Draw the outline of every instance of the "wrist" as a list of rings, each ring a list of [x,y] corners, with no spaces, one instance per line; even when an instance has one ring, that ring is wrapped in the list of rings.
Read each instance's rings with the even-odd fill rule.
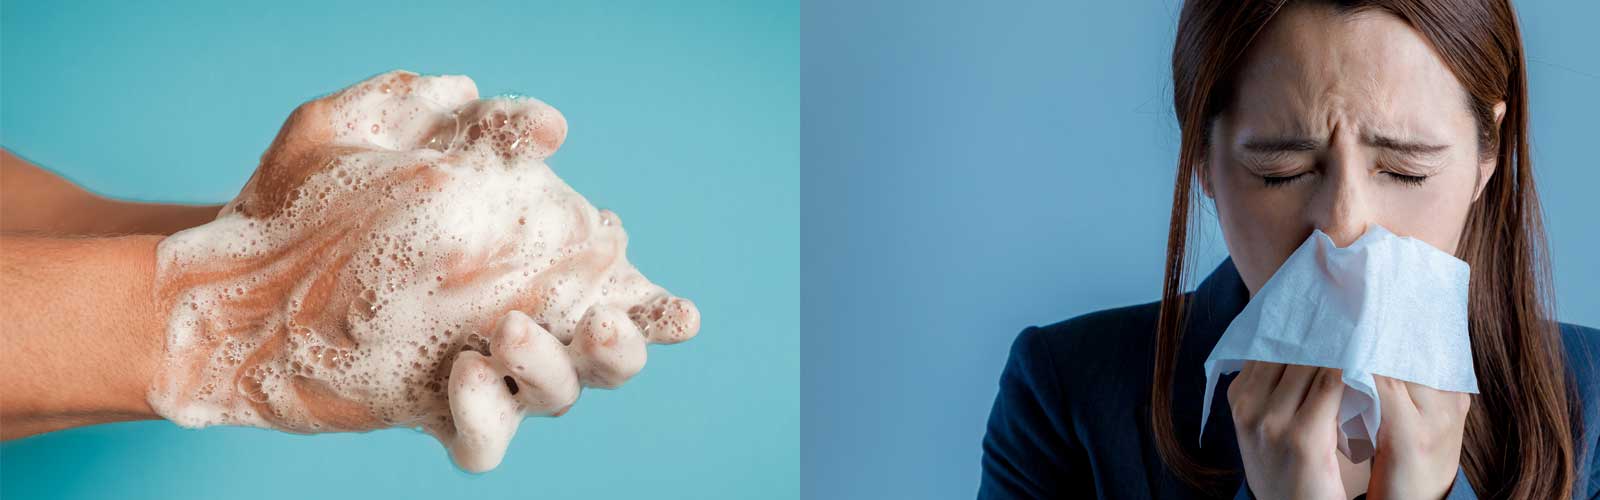
[[[213,221],[221,209],[221,205],[187,205],[131,202],[102,198],[89,205],[95,221],[84,224],[86,234],[116,235],[121,234],[154,235],[168,235]]]

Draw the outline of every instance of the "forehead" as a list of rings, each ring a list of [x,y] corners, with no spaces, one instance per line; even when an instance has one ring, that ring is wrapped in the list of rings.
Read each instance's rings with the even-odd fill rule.
[[[1240,117],[1309,133],[1323,132],[1335,124],[1388,129],[1398,133],[1433,135],[1463,119],[1470,125],[1464,90],[1422,35],[1401,19],[1382,9],[1342,12],[1331,6],[1296,2],[1289,5],[1273,19],[1252,44],[1240,69],[1233,110]]]

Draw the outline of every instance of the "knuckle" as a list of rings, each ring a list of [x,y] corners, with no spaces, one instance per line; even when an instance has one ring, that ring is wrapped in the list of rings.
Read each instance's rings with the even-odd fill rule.
[[[1334,371],[1330,370],[1325,370],[1320,375],[1318,382],[1318,386],[1325,390],[1331,390],[1337,388],[1343,384],[1343,382],[1340,375]]]
[[[301,104],[294,109],[291,114],[291,121],[296,121],[306,119],[309,117],[321,115],[327,111],[327,104],[324,99],[315,99]]]
[[[1259,432],[1270,439],[1276,441],[1281,441],[1287,436],[1292,434],[1289,420],[1283,416],[1273,413],[1268,413],[1260,418],[1257,425]]]
[[[1286,449],[1297,456],[1307,456],[1317,452],[1318,443],[1313,434],[1306,432],[1299,432],[1297,433],[1290,433],[1284,437],[1284,445]]]
[[[1244,393],[1247,392],[1246,383],[1236,378],[1228,387],[1226,393],[1230,405],[1236,405],[1238,401],[1242,398]]]
[[[1253,433],[1257,431],[1260,423],[1260,416],[1247,408],[1235,407],[1232,413],[1233,420],[1236,432],[1242,434],[1249,433]]]

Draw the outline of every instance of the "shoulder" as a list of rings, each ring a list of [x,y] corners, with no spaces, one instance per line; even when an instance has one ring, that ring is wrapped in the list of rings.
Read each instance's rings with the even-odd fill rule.
[[[1594,394],[1600,374],[1600,330],[1585,326],[1559,322],[1559,328],[1565,348],[1567,362],[1582,394],[1586,397]]]
[[[1583,434],[1579,436],[1581,453],[1588,453],[1596,439],[1600,416],[1600,330],[1584,326],[1565,323],[1560,323],[1559,328],[1566,352],[1567,365],[1575,385],[1572,389],[1578,396],[1584,429]],[[1600,456],[1591,456],[1586,462],[1590,463],[1586,469],[1580,465],[1580,470],[1587,470],[1586,486],[1591,494],[1600,488]]]
[[[1092,388],[1098,392],[1116,388],[1107,384],[1138,385],[1148,378],[1155,324],[1159,311],[1159,301],[1096,311],[1044,326],[1029,327],[1021,331],[1013,341],[1005,376],[1023,380],[1036,389],[1051,388],[1065,398],[1078,391]]]
[[[1159,313],[1159,301],[1091,312],[1043,326],[1028,327],[1018,334],[1012,345],[1011,356],[1026,361],[1038,362],[1053,361],[1078,363],[1113,357],[1121,357],[1136,353],[1130,351],[1149,350],[1148,340],[1153,339],[1155,322]]]
[[[1567,323],[1559,323],[1559,329],[1570,350],[1579,345],[1584,348],[1591,349],[1600,348],[1600,330],[1586,326]]]
[[[1135,435],[1139,389],[1128,387],[1146,364],[1133,362],[1138,355],[1128,349],[1129,345],[1148,346],[1144,325],[1154,325],[1156,305],[1149,304],[1096,311],[1049,325],[1024,328],[1013,341],[983,440],[983,473],[979,489],[979,498],[1049,498],[1079,491],[1096,480],[1092,474],[1091,461],[1114,467],[1136,467],[1142,458],[1135,449],[1119,446],[1108,449],[1101,442],[1125,443],[1125,437]]]

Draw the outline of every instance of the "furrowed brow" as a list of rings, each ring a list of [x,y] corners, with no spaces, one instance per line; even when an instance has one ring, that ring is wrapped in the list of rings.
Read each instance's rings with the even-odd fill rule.
[[[1411,141],[1378,135],[1372,135],[1364,138],[1364,142],[1370,146],[1415,156],[1423,156],[1438,153],[1448,149],[1449,145]]]
[[[1321,144],[1317,141],[1299,137],[1270,137],[1266,138],[1252,138],[1241,145],[1246,151],[1264,153],[1301,152],[1315,151],[1321,148]]]

